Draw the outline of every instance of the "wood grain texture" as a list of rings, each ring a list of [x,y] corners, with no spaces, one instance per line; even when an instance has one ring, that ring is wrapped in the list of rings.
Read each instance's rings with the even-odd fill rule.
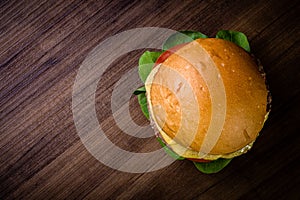
[[[299,46],[299,3],[291,0],[245,1],[218,1],[214,0],[198,1],[97,1],[61,0],[53,1],[40,0],[8,1],[0,1],[0,199],[300,199],[299,145],[300,141],[299,130],[300,93]],[[272,112],[253,149],[245,155],[234,159],[231,164],[218,174],[208,175],[202,174],[196,170],[190,161],[177,161],[165,168],[151,173],[136,174],[126,173],[114,170],[102,164],[87,151],[81,142],[73,122],[72,105],[72,89],[78,69],[89,52],[102,41],[112,35],[133,28],[151,26],[182,30],[193,29],[213,37],[219,29],[239,30],[248,35],[252,49],[255,55],[260,58],[265,68],[273,99]],[[110,98],[115,84],[124,73],[137,66],[138,58],[142,51],[135,51],[122,57],[106,71],[98,85],[96,97],[96,106],[98,120],[108,136],[114,143],[124,149],[136,152],[148,152],[160,148],[155,138],[139,139],[124,134],[115,123],[110,106]],[[148,123],[139,109],[136,97],[130,100],[130,111],[133,119],[137,124],[144,125]]]

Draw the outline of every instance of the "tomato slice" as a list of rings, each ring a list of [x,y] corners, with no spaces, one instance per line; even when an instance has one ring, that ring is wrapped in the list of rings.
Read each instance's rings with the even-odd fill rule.
[[[156,61],[154,67],[158,65],[159,64],[163,63],[168,57],[174,53],[179,49],[187,44],[188,43],[182,43],[184,44],[180,44],[173,47],[167,50],[159,56],[159,57]]]
[[[212,161],[210,160],[201,159],[193,158],[186,158],[189,160],[196,162],[207,163]]]

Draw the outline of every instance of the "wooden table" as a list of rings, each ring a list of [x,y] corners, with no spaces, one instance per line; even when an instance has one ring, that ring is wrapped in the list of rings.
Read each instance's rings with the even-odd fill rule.
[[[37,0],[12,1],[3,0],[0,4],[0,150],[0,199],[296,199],[300,199],[299,164],[300,136],[299,131],[300,113],[299,26],[299,3],[291,0],[249,1],[190,1],[100,1],[60,0],[55,1]],[[253,54],[260,58],[265,68],[273,99],[272,112],[253,148],[250,152],[233,160],[224,170],[217,174],[207,175],[198,172],[190,161],[177,161],[162,169],[147,173],[131,173],[123,172],[107,167],[90,154],[80,140],[73,120],[72,105],[72,91],[78,69],[90,51],[104,40],[118,33],[138,27],[161,27],[177,30],[191,29],[200,31],[212,37],[221,29],[237,30],[245,33],[249,38]],[[110,99],[115,84],[125,72],[137,66],[138,59],[143,50],[137,50],[122,57],[104,73],[97,87],[96,96],[96,108],[98,121],[110,140],[123,149],[136,152],[149,152],[160,148],[154,137],[142,139],[126,135],[118,127],[114,120],[110,106]],[[130,111],[132,119],[139,125],[149,124],[140,111],[136,98],[132,97],[130,101]]]

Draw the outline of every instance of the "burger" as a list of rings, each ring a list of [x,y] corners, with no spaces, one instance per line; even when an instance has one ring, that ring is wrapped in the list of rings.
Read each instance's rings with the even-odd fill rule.
[[[191,160],[199,170],[205,173],[216,173],[222,169],[235,157],[243,154],[250,150],[264,125],[270,111],[270,96],[262,66],[259,62],[250,52],[250,47],[246,36],[242,33],[234,31],[219,31],[216,38],[209,38],[202,33],[190,31],[183,31],[170,37],[163,46],[163,52],[146,52],[140,57],[139,70],[141,78],[145,85],[135,91],[144,114],[149,119],[159,141],[168,154],[179,160],[186,159]]]

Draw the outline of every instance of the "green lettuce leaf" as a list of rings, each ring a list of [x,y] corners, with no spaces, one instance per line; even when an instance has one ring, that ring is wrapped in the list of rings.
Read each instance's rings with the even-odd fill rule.
[[[141,93],[137,95],[139,104],[140,104],[141,109],[146,118],[149,120],[149,113],[147,105],[147,100],[146,95],[145,93]]]
[[[141,56],[139,60],[139,66],[138,70],[140,78],[141,79],[144,84],[153,67],[155,62],[156,62],[157,58],[161,55],[162,52],[155,52],[145,51]]]
[[[177,45],[193,41],[194,40],[200,38],[207,38],[209,37],[201,33],[196,31],[187,30],[185,31],[180,31],[172,35],[165,41],[163,45],[163,49],[164,51],[173,47]]]
[[[232,159],[228,159],[220,158],[219,159],[209,162],[205,163],[197,162],[193,162],[197,169],[203,173],[208,174],[216,173],[220,171],[229,164]]]
[[[145,86],[143,86],[137,89],[133,92],[134,95],[138,95],[142,93],[145,93],[146,91]]]
[[[249,52],[250,52],[250,46],[247,37],[244,33],[236,31],[228,30],[222,30],[217,33],[216,38],[218,38],[230,41],[236,44],[241,47],[245,50]]]
[[[182,157],[176,153],[171,150],[171,149],[167,147],[165,143],[163,142],[161,138],[157,137],[157,139],[160,144],[168,155],[169,155],[173,158],[177,160],[183,160],[186,158]]]

